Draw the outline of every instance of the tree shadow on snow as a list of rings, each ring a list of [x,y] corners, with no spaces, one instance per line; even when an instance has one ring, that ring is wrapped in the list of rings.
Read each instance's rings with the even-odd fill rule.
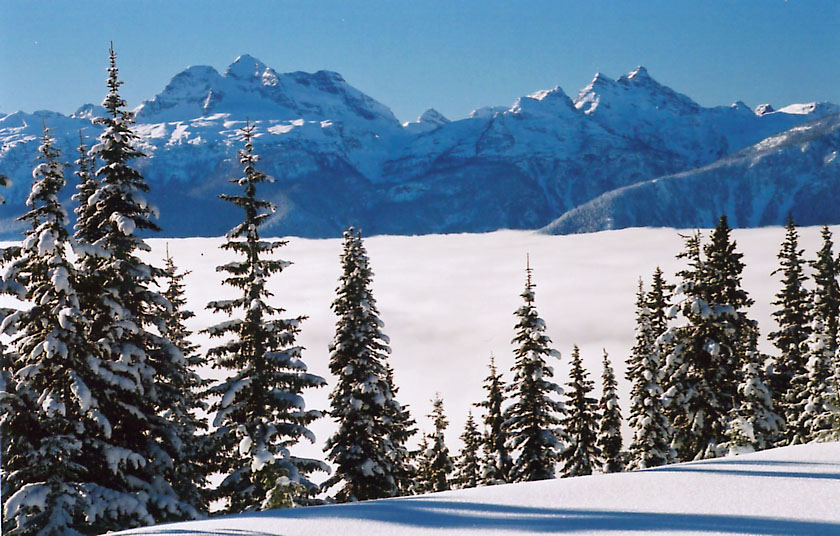
[[[273,516],[281,527],[284,519],[316,520],[321,519],[340,519],[370,521],[401,526],[434,529],[468,530],[472,533],[489,532],[503,530],[527,533],[571,533],[581,531],[660,531],[671,532],[688,531],[738,534],[742,533],[795,536],[840,534],[840,523],[743,516],[618,511],[552,508],[540,508],[451,501],[425,498],[405,498],[339,505],[242,514],[235,517],[264,518]],[[199,531],[143,531],[141,534],[158,534],[170,536],[188,536],[192,534],[210,534],[218,536],[269,536],[262,533],[245,531],[219,530],[203,533]]]

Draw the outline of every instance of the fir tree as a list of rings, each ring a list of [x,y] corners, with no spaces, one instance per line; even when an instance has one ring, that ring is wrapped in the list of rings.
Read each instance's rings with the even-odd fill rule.
[[[396,426],[405,427],[410,419],[392,393],[393,375],[387,366],[388,338],[382,331],[375,300],[370,289],[372,273],[360,234],[351,227],[344,235],[344,248],[341,257],[343,272],[332,309],[339,317],[335,337],[330,346],[330,371],[339,378],[331,396],[331,415],[338,425],[337,431],[327,441],[328,458],[335,463],[335,473],[322,486],[323,490],[342,483],[335,497],[340,502],[365,500],[394,496],[400,494],[400,481],[407,472],[405,455],[395,450],[405,449],[406,429],[398,430]]]
[[[769,379],[775,406],[784,412],[784,417],[787,424],[785,433],[786,442],[792,442],[797,435],[802,436],[802,431],[797,432],[792,423],[799,421],[802,400],[807,381],[807,342],[811,332],[811,299],[809,293],[802,285],[806,278],[803,272],[805,261],[802,257],[802,251],[798,246],[798,231],[793,219],[789,218],[786,228],[786,236],[779,253],[780,265],[772,274],[782,273],[783,286],[772,304],[779,308],[772,313],[780,329],[768,335],[780,353],[772,359],[772,371]]]
[[[7,277],[16,281],[25,289],[22,298],[33,305],[30,309],[12,314],[3,323],[3,331],[13,334],[14,357],[3,358],[3,386],[0,395],[4,471],[2,484],[3,510],[6,523],[4,534],[76,534],[87,531],[88,523],[96,519],[88,513],[96,506],[89,496],[91,470],[102,462],[86,456],[85,448],[90,445],[87,433],[96,434],[98,412],[87,385],[94,383],[96,374],[90,367],[91,346],[86,337],[87,321],[80,310],[76,292],[77,278],[74,266],[66,257],[69,246],[66,213],[57,199],[65,183],[59,151],[45,126],[38,165],[33,172],[34,180],[27,204],[31,209],[19,219],[29,224],[19,253],[7,269]]]
[[[433,474],[432,463],[434,453],[430,447],[429,441],[429,437],[426,433],[422,433],[420,442],[417,450],[413,452],[413,459],[415,464],[414,479],[411,489],[412,494],[423,494],[433,492],[434,490],[432,475]]]
[[[724,453],[730,411],[735,407],[740,370],[755,341],[751,334],[756,328],[755,322],[746,317],[745,310],[752,302],[740,286],[740,279],[743,268],[742,255],[735,250],[736,244],[731,239],[726,217],[722,216],[701,256],[699,232],[688,239],[686,251],[678,256],[689,260],[689,268],[680,272],[682,301],[680,308],[685,322],[662,337],[673,345],[668,360],[669,388],[665,398],[674,431],[673,445],[681,459],[686,460],[715,457]]]
[[[457,460],[456,465],[456,472],[453,481],[458,488],[475,488],[480,482],[482,471],[480,459],[480,453],[482,437],[473,418],[472,412],[470,410],[463,433],[460,437],[463,443],[463,447]]]
[[[797,393],[798,403],[795,413],[799,414],[799,420],[793,424],[796,435],[794,442],[836,439],[840,434],[840,405],[838,377],[838,323],[840,312],[840,287],[837,279],[840,274],[840,262],[834,258],[832,234],[826,225],[822,230],[823,245],[817,255],[817,260],[810,263],[814,269],[814,278],[815,282],[812,331],[808,344],[809,350],[807,367],[808,373],[805,392]]]
[[[101,233],[96,223],[95,213],[95,204],[89,204],[89,200],[97,191],[98,185],[95,175],[95,159],[88,153],[88,149],[80,130],[79,135],[80,139],[78,149],[79,157],[75,163],[77,167],[75,174],[80,182],[76,187],[77,191],[73,196],[73,200],[78,203],[75,211],[77,218],[75,226],[75,238],[79,244],[91,245],[101,238]]]
[[[433,421],[435,429],[432,445],[426,455],[429,463],[429,478],[427,490],[436,492],[451,489],[450,476],[454,469],[454,464],[450,456],[448,448],[445,443],[444,432],[448,425],[444,412],[443,401],[438,393],[432,401],[433,408],[432,413],[428,415]]]
[[[644,469],[671,463],[674,459],[675,453],[670,446],[672,430],[663,405],[664,360],[660,357],[668,354],[665,343],[657,344],[657,340],[664,334],[667,328],[666,310],[669,306],[673,286],[666,284],[661,270],[657,268],[654,274],[652,289],[646,295],[640,279],[636,305],[636,326],[635,344],[627,363],[627,378],[631,385],[630,419],[629,424],[634,432],[629,451],[628,469]]]
[[[617,386],[617,381],[606,350],[604,350],[602,382],[602,394],[598,404],[597,412],[600,418],[597,440],[597,446],[601,453],[604,473],[611,473],[623,471],[624,462],[621,450],[622,446],[621,425],[622,417],[618,401]]]
[[[570,389],[567,394],[566,406],[568,413],[561,421],[562,426],[570,441],[570,447],[560,455],[560,460],[563,464],[562,472],[564,477],[570,477],[588,475],[592,474],[593,470],[601,466],[600,451],[597,444],[596,424],[599,418],[596,412],[597,400],[588,396],[593,389],[593,382],[588,379],[588,373],[583,367],[578,346],[574,345],[571,362],[572,368],[570,381],[566,384]]]
[[[562,388],[550,380],[554,370],[544,361],[547,356],[559,357],[559,353],[549,347],[551,341],[545,333],[545,323],[539,316],[534,303],[535,296],[529,264],[526,269],[526,281],[525,290],[521,295],[525,303],[514,314],[519,319],[516,325],[516,335],[512,342],[516,345],[513,383],[507,389],[513,402],[504,413],[508,436],[508,450],[518,454],[511,469],[510,480],[514,482],[554,479],[558,453],[564,450],[566,436],[557,428],[566,411],[562,402],[551,398],[551,394],[562,395]]]
[[[412,454],[407,445],[408,440],[417,433],[416,422],[411,416],[408,405],[388,405],[386,414],[389,427],[389,438],[393,447],[389,454],[394,471],[393,475],[396,483],[396,495],[401,496],[412,494],[415,477],[415,469],[412,463]],[[395,399],[398,394],[399,390],[394,381],[393,370],[390,364],[386,363],[386,382]]]
[[[162,396],[167,379],[161,376],[185,358],[166,337],[161,312],[169,306],[165,298],[150,288],[162,271],[143,262],[137,254],[150,248],[136,233],[160,230],[151,219],[158,213],[145,197],[149,189],[142,175],[132,164],[142,153],[134,148],[133,114],[125,109],[125,101],[121,98],[116,56],[111,47],[107,85],[109,90],[103,102],[107,115],[94,119],[104,130],[87,155],[101,164],[95,171],[96,189],[87,199],[89,215],[78,251],[84,271],[79,290],[79,300],[90,321],[89,340],[96,343],[98,384],[90,387],[99,405],[101,441],[85,451],[87,455],[111,462],[100,467],[93,480],[103,487],[90,492],[93,501],[118,507],[92,509],[101,515],[102,529],[197,517],[197,513],[191,505],[179,499],[171,484],[176,460],[181,457],[184,446],[178,439],[175,424],[168,419]],[[88,237],[97,237],[93,243],[86,242]]]
[[[774,411],[772,399],[766,380],[763,364],[766,359],[757,349],[758,330],[755,330],[751,335],[755,340],[751,346],[753,350],[747,355],[742,368],[736,403],[730,412],[730,422],[727,434],[728,440],[727,445],[729,452],[735,454],[760,450],[770,447],[777,437],[784,422]]]
[[[164,380],[159,386],[161,403],[164,410],[164,417],[172,423],[176,441],[183,446],[173,464],[172,484],[179,497],[200,512],[207,513],[208,495],[206,491],[207,477],[213,469],[208,462],[212,457],[212,447],[207,440],[206,434],[208,426],[205,418],[199,416],[208,410],[202,395],[211,382],[200,377],[196,370],[208,364],[206,358],[198,352],[198,346],[190,341],[191,332],[184,322],[195,316],[193,312],[186,309],[185,288],[184,279],[191,271],[179,272],[171,256],[167,244],[163,278],[166,287],[163,295],[172,307],[163,309],[161,314],[165,327],[165,334],[185,359],[169,363],[167,368],[157,371]]]
[[[219,495],[229,500],[228,512],[239,512],[250,509],[289,506],[303,502],[319,488],[308,479],[309,472],[328,469],[322,461],[294,457],[289,450],[303,437],[314,443],[314,436],[306,426],[322,415],[319,411],[305,409],[303,390],[325,385],[325,379],[309,373],[301,357],[302,348],[294,344],[303,317],[288,319],[275,318],[284,311],[265,302],[273,295],[266,288],[268,278],[288,266],[287,261],[265,258],[287,242],[261,240],[258,230],[274,209],[272,203],[256,198],[256,186],[270,179],[254,167],[257,160],[252,144],[254,127],[249,125],[242,130],[245,146],[239,153],[245,175],[232,181],[243,188],[242,195],[219,195],[244,211],[246,219],[228,233],[221,248],[246,257],[217,268],[228,275],[222,283],[242,291],[241,298],[209,302],[208,309],[233,317],[236,310],[242,310],[245,318],[233,318],[205,330],[212,337],[230,337],[227,342],[208,351],[208,355],[214,362],[214,367],[232,371],[233,375],[208,391],[221,398],[210,408],[215,414],[213,438],[218,452],[218,470],[227,476],[218,488]]]
[[[510,454],[506,446],[507,436],[502,408],[505,398],[505,386],[501,375],[497,371],[493,356],[490,357],[490,375],[485,379],[484,388],[487,393],[486,399],[475,406],[485,408],[484,423],[486,431],[484,435],[483,444],[484,457],[481,481],[482,485],[492,485],[508,482],[512,463]]]

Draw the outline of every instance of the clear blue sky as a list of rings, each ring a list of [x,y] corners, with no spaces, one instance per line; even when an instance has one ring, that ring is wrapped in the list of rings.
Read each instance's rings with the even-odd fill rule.
[[[284,0],[243,2],[183,0],[64,0],[40,1],[0,0],[0,111],[49,109],[69,114],[82,104],[102,101],[109,40],[116,42],[125,97],[131,107],[159,92],[175,73],[190,65],[209,64],[222,71],[240,54],[249,53],[279,71],[337,70],[351,84],[390,107],[401,121],[411,120],[431,106],[453,119],[466,116],[472,109],[485,105],[510,105],[518,96],[559,85],[573,97],[599,71],[614,78],[644,64],[654,78],[707,106],[729,104],[739,99],[752,106],[767,102],[775,105],[822,100],[840,102],[840,0],[645,0],[529,1],[463,0],[359,1]]]

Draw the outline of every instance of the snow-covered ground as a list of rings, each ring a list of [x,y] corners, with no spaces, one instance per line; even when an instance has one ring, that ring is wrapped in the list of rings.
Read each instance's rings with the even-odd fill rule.
[[[269,511],[133,530],[124,534],[186,536],[262,536],[365,535],[429,536],[439,534],[507,535],[540,533],[681,535],[746,534],[775,535],[840,535],[840,442],[788,447],[742,456],[669,466],[651,470],[444,492],[417,497],[372,501],[355,504]]]

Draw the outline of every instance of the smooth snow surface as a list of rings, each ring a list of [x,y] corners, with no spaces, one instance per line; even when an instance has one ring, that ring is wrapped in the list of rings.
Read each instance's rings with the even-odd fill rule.
[[[509,535],[518,534],[640,534],[720,535],[749,534],[776,535],[840,535],[840,442],[796,446],[709,461],[674,465],[652,470],[452,491],[416,497],[374,501],[356,504],[271,511],[132,530],[123,534],[190,536],[208,535],[241,536],[383,535],[420,536],[443,534]]]

